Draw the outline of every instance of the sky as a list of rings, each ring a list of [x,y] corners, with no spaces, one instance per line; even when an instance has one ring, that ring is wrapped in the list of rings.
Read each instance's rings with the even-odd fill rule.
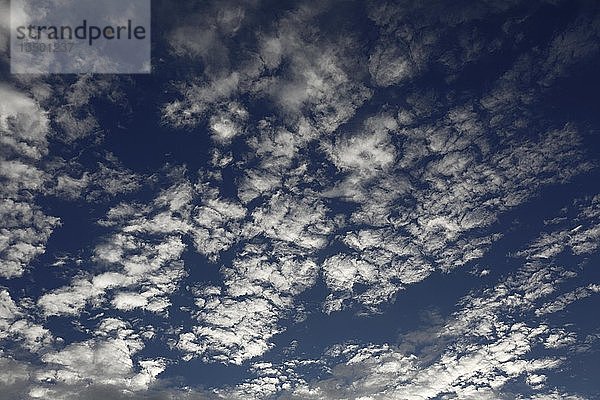
[[[519,1],[152,1],[152,72],[148,74],[10,74],[8,2],[0,5],[0,399],[293,400],[600,399],[600,301],[600,75],[600,2],[575,0]]]

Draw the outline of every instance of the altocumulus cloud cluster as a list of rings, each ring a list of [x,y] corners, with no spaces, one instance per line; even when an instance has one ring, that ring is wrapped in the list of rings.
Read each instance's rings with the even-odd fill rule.
[[[0,398],[13,399],[542,399],[598,399],[600,325],[596,313],[600,291],[599,111],[600,7],[595,1],[446,1],[288,2],[226,0],[211,2],[153,2],[153,72],[149,75],[10,75],[8,61],[9,23],[4,2],[0,22]]]

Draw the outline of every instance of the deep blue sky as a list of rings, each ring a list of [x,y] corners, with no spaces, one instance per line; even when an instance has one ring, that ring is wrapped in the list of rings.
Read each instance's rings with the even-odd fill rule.
[[[600,113],[598,65],[600,58],[600,9],[593,1],[505,2],[180,2],[152,2],[152,75],[9,75],[8,50],[0,40],[0,387],[5,398],[269,399],[600,399],[598,348],[600,329],[597,318],[600,252]]]

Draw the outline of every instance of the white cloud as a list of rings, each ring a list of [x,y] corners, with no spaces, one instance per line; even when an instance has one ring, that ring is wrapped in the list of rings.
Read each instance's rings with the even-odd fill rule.
[[[109,211],[107,220],[101,221],[101,225],[118,227],[117,231],[96,245],[94,259],[96,263],[107,265],[111,270],[98,274],[74,279],[70,285],[55,289],[42,295],[37,302],[46,315],[79,314],[87,304],[101,305],[112,290],[126,288],[139,290],[143,286],[145,291],[136,293],[122,291],[114,294],[112,304],[119,309],[129,310],[135,308],[141,308],[156,312],[164,312],[171,302],[165,297],[177,288],[177,283],[185,274],[180,258],[185,248],[181,234],[189,228],[184,218],[189,214],[189,206],[191,185],[183,183],[162,191],[153,202],[153,207],[134,207],[126,205],[119,205]],[[151,237],[158,234],[158,238]]]
[[[404,83],[418,76],[435,64],[440,64],[450,69],[450,72],[460,71],[466,64],[482,57],[495,50],[505,38],[501,35],[496,35],[494,42],[487,44],[484,35],[480,35],[477,28],[479,21],[487,17],[491,19],[497,14],[504,13],[519,2],[483,3],[475,7],[465,7],[458,5],[450,5],[442,2],[430,3],[396,3],[383,1],[370,3],[368,7],[368,16],[378,28],[379,35],[370,53],[368,63],[370,75],[376,85],[385,87]],[[452,46],[446,46],[443,39],[449,35],[455,38]]]
[[[44,252],[46,243],[55,227],[59,225],[59,218],[45,215],[34,202],[32,196],[23,195],[28,191],[34,194],[40,191],[47,177],[36,163],[47,154],[49,121],[47,115],[33,99],[5,85],[0,85],[0,97],[6,100],[0,106],[0,177],[4,181],[0,192],[2,199],[0,203],[0,220],[4,221],[0,229],[0,275],[10,278],[22,275],[31,261]]]
[[[179,85],[179,89],[183,95],[183,99],[173,101],[165,105],[162,110],[162,113],[164,121],[176,127],[189,128],[198,124],[205,116],[212,107],[226,101],[231,96],[237,92],[237,88],[240,78],[239,73],[235,72],[229,75],[209,83],[188,83]]]
[[[241,232],[241,220],[245,215],[245,211],[242,207],[235,203],[222,200],[218,198],[212,198],[207,201],[205,205],[200,206],[195,209],[193,215],[194,223],[197,224],[191,233],[197,251],[208,256],[212,259],[215,259],[219,252],[225,250],[238,240]]]
[[[162,114],[166,122],[181,127],[195,126],[209,114],[207,106],[222,104],[234,99],[242,92],[266,97],[282,108],[282,112],[296,119],[306,110],[316,128],[322,132],[332,132],[341,124],[349,119],[363,102],[371,96],[371,91],[352,77],[350,68],[355,65],[354,60],[339,49],[359,46],[348,37],[340,40],[339,45],[313,41],[303,35],[304,26],[319,15],[323,7],[308,8],[301,6],[283,16],[275,33],[258,35],[259,54],[242,56],[237,69],[230,67],[229,53],[216,38],[220,36],[217,32],[219,23],[189,32],[190,27],[176,28],[171,41],[177,55],[198,55],[205,61],[207,81],[177,84],[183,99],[172,101],[164,106]],[[281,65],[283,59],[287,68],[280,74],[273,74],[273,69]],[[233,127],[220,124],[220,132],[228,131]],[[208,55],[214,56],[215,45],[218,49],[220,56],[209,59]],[[197,36],[197,41],[188,39]],[[213,122],[218,122],[218,115]]]
[[[555,300],[544,305],[536,311],[536,315],[543,315],[553,313],[560,311],[564,309],[570,304],[576,301],[590,296],[594,294],[600,293],[600,285],[596,284],[591,284],[585,287],[580,287],[575,289],[560,296]]]
[[[3,84],[0,87],[0,94],[4,100],[0,106],[0,130],[3,134],[0,137],[0,142],[3,146],[3,150],[2,154],[10,150],[22,156],[34,159],[40,159],[47,151],[47,141],[46,137],[49,127],[49,122],[47,114],[33,99]]]
[[[575,237],[578,233],[587,238],[586,233],[597,224],[599,215],[596,210],[597,198],[574,201],[576,216],[555,223],[554,231],[543,233],[525,250],[519,253],[523,264],[519,269],[486,288],[463,297],[459,303],[459,309],[446,319],[432,321],[432,325],[402,334],[397,344],[367,345],[340,344],[332,347],[323,360],[331,366],[331,375],[315,382],[297,382],[283,391],[283,398],[324,399],[347,398],[384,399],[432,399],[445,396],[468,399],[531,398],[584,398],[577,395],[553,389],[549,372],[560,368],[567,371],[570,365],[563,352],[557,354],[556,349],[566,349],[584,353],[588,351],[570,325],[554,325],[542,318],[552,305],[563,305],[580,297],[598,291],[597,285],[591,285],[560,294],[562,283],[576,277],[579,263],[577,259],[572,260],[573,268],[556,266],[555,259],[560,252],[548,253],[546,248],[554,244],[544,238],[560,238],[564,231],[575,238],[571,243],[558,239],[565,249],[573,251],[580,242]],[[366,265],[336,256],[330,260],[330,286],[339,290],[349,290],[355,281],[369,282],[375,272]],[[354,248],[362,250],[361,257],[372,247],[382,242],[373,232],[364,232],[360,235],[350,234],[345,241]],[[520,384],[528,384],[532,394],[526,395],[521,388],[515,393]],[[392,249],[398,244],[384,242]]]
[[[388,134],[385,130],[379,130],[368,133],[356,135],[346,138],[341,139],[327,150],[333,162],[339,169],[359,174],[371,175],[389,168],[395,160],[396,156],[396,149],[390,142],[390,138]],[[395,128],[396,121],[392,119],[390,123]]]
[[[252,222],[245,225],[243,235],[250,238],[262,233],[272,239],[286,241],[310,249],[316,249],[324,247],[327,243],[327,236],[332,233],[333,225],[326,215],[327,209],[322,203],[307,196],[302,198],[298,197],[285,196],[282,192],[276,192],[265,205],[256,209],[252,214]]]
[[[46,348],[53,343],[53,337],[49,330],[34,322],[32,318],[27,313],[28,310],[24,310],[15,303],[6,289],[0,288],[0,342],[10,340],[20,344],[26,349],[32,352],[36,352]]]
[[[294,297],[313,285],[317,275],[317,266],[314,261],[303,257],[304,250],[285,243],[278,243],[272,248],[268,246],[247,245],[229,267],[223,269],[225,290],[209,287],[197,293],[196,302],[199,310],[194,314],[198,322],[191,332],[182,333],[176,346],[187,354],[186,359],[197,356],[209,361],[239,364],[249,359],[263,354],[272,347],[270,339],[283,329],[277,324],[283,316],[292,314],[294,303]]]
[[[214,115],[210,119],[209,126],[213,133],[213,139],[217,142],[227,144],[235,137],[242,134],[244,129],[243,125],[248,117],[248,113],[240,104],[234,103],[230,103],[224,112]]]

